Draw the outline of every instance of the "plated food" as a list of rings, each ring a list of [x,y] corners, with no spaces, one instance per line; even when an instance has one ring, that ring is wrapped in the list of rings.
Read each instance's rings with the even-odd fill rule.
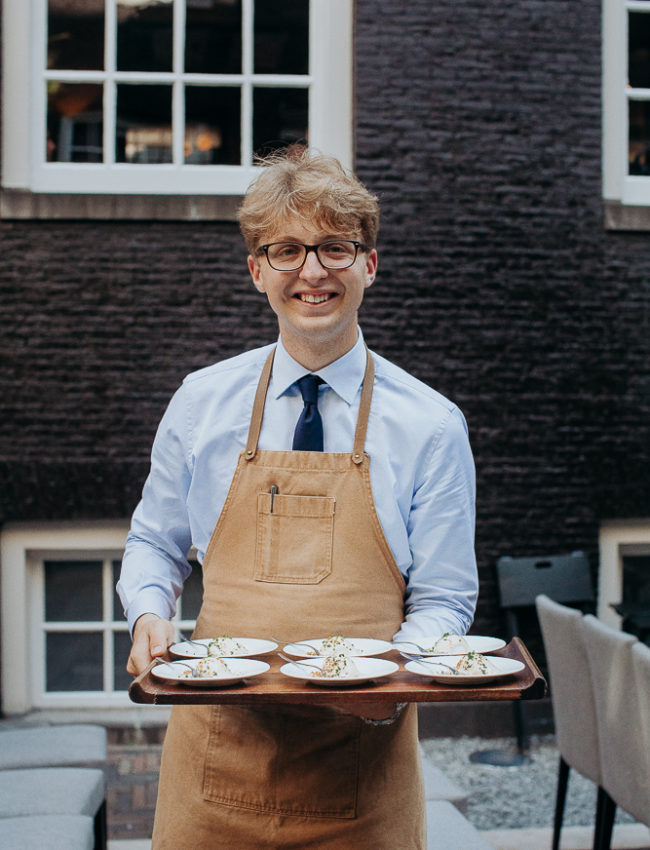
[[[494,637],[469,635],[463,636],[447,632],[440,636],[419,638],[416,645],[407,641],[395,641],[394,646],[412,655],[432,656],[439,655],[458,655],[472,652],[486,653],[493,652],[504,647],[506,643],[503,639]]]
[[[154,667],[151,672],[152,676],[168,684],[176,684],[193,687],[212,688],[230,685],[258,676],[269,670],[270,664],[256,659],[240,658],[235,658],[227,660],[206,657],[201,659],[189,659],[183,662],[179,661],[164,662]]]
[[[213,638],[202,638],[191,640],[184,640],[169,647],[169,651],[172,656],[179,658],[231,657],[244,657],[264,655],[277,649],[277,643],[270,640],[242,637],[233,637],[226,635],[221,635]]]
[[[313,684],[327,686],[341,686],[358,685],[383,678],[390,675],[399,669],[396,663],[381,658],[363,657],[353,657],[340,654],[327,657],[314,657],[307,662],[297,661],[288,663],[281,667],[281,671],[284,675]]]
[[[384,654],[394,648],[390,642],[371,638],[352,638],[339,635],[334,635],[323,638],[309,639],[288,644],[283,648],[287,654],[300,658],[309,658],[324,657],[341,654],[352,657],[366,657]]]
[[[455,685],[482,684],[503,677],[511,676],[525,669],[525,665],[518,660],[496,656],[487,658],[480,653],[474,651],[458,656],[445,656],[444,666],[433,659],[424,659],[407,662],[404,669],[417,675],[431,679],[436,682]]]

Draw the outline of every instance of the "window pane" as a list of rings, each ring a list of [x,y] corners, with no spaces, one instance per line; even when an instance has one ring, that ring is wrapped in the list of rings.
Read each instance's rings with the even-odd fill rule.
[[[171,0],[128,0],[128,2],[119,2],[117,8],[117,69],[121,71],[171,71],[173,51],[173,5]]]
[[[171,117],[172,99],[171,86],[163,85],[136,85],[122,84],[117,86],[117,115],[116,162],[143,163],[167,163],[172,161],[172,140]]]
[[[196,620],[200,611],[203,595],[203,591],[202,572],[200,564],[195,560],[190,562],[193,570],[185,582],[180,600],[181,608],[181,615],[183,620]]]
[[[103,642],[101,633],[51,633],[46,636],[46,691],[52,691],[103,690]]]
[[[47,161],[62,162],[101,162],[103,158],[103,126],[102,103],[103,87],[97,84],[83,83],[65,83],[52,81],[48,83],[47,137],[45,143],[45,150]]]
[[[113,586],[113,619],[120,622],[124,620],[124,614],[123,607],[116,590],[116,586],[120,576],[121,568],[121,560],[113,560],[112,564]]]
[[[133,678],[126,670],[126,665],[131,646],[131,640],[128,632],[115,632],[113,637],[114,645],[114,657],[113,690],[128,690]]]
[[[650,88],[650,13],[636,12],[629,12],[628,39],[628,74],[629,86],[637,88]]]
[[[48,44],[47,65],[48,69],[84,70],[101,70],[104,66],[104,0],[48,0]]]
[[[634,175],[650,175],[650,102],[644,101],[629,101],[629,174]]]
[[[184,70],[189,73],[242,73],[242,61],[241,0],[187,0]]]
[[[255,7],[254,46],[254,73],[301,74],[308,74],[308,68],[309,4],[308,0],[284,0],[280,3],[256,2]]]
[[[650,555],[631,556],[627,555],[623,557],[623,603],[632,606],[650,606]]]
[[[44,565],[45,579],[45,618],[47,622],[102,621],[102,561],[45,561]]]
[[[185,142],[185,162],[192,164],[220,164],[239,165],[241,160],[240,149],[240,108],[241,96],[239,88],[219,88],[199,86],[187,86],[185,93],[186,119]]]
[[[254,90],[253,143],[254,152],[258,155],[267,155],[273,151],[296,142],[303,142],[307,139],[308,113],[308,95],[307,90],[262,88],[258,88]]]

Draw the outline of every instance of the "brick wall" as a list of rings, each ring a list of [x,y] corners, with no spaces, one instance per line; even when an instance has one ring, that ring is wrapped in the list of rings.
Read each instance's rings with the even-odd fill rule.
[[[505,0],[496,4],[450,0],[357,0],[356,143],[358,174],[382,200],[379,276],[364,305],[361,321],[369,344],[458,402],[468,419],[477,465],[478,489],[477,547],[483,587],[476,629],[488,632],[498,628],[493,567],[497,555],[587,549],[596,568],[598,524],[605,517],[650,516],[649,470],[650,256],[647,234],[604,232],[600,180],[600,6],[587,0]],[[273,317],[247,279],[244,250],[235,225],[222,223],[32,222],[0,222],[0,353],[2,357],[0,437],[0,520],[124,516],[132,511],[144,478],[152,436],[168,398],[187,371],[276,337]]]

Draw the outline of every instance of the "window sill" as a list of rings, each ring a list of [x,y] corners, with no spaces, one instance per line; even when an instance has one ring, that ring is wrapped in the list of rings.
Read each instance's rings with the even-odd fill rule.
[[[604,201],[604,226],[606,230],[627,231],[650,231],[650,206],[639,206],[625,205],[618,201],[611,201]]]
[[[192,195],[186,196],[164,195],[125,195],[36,193],[19,189],[3,189],[0,193],[0,219],[111,220],[236,221],[238,207],[241,202],[241,196]]]

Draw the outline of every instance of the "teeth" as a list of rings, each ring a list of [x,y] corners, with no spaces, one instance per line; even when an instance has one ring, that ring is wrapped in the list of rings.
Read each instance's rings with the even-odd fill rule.
[[[317,295],[307,295],[301,294],[300,298],[303,302],[312,303],[321,303],[329,299],[329,294]]]

